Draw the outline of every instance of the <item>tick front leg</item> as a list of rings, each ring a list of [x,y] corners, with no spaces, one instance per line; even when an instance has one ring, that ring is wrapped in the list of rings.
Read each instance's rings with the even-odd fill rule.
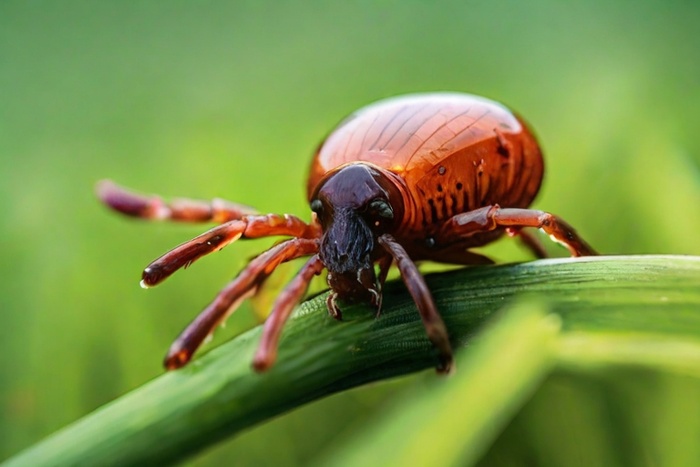
[[[186,222],[212,222],[221,223],[243,218],[244,216],[257,214],[256,210],[251,207],[217,198],[210,201],[178,198],[166,203],[161,197],[154,195],[145,195],[137,193],[120,186],[109,180],[103,180],[98,183],[96,188],[97,194],[101,201],[110,208],[128,216],[152,220],[168,220]]]
[[[165,367],[170,370],[180,368],[189,362],[192,356],[202,343],[229,315],[235,311],[243,300],[256,292],[258,288],[279,264],[297,258],[313,254],[318,251],[318,242],[313,239],[292,239],[275,246],[253,259],[234,280],[227,285],[217,296],[178,337],[173,343],[170,348],[164,362]]]
[[[552,240],[561,244],[568,248],[572,256],[589,256],[597,254],[576,232],[570,225],[558,217],[550,213],[538,210],[514,208],[501,208],[497,205],[492,205],[468,212],[456,215],[449,220],[443,230],[446,234],[467,237],[476,233],[490,231],[500,228],[515,228],[532,227],[542,229]]]
[[[437,368],[438,373],[450,373],[454,368],[452,350],[445,324],[438,312],[431,294],[422,275],[403,247],[391,235],[385,234],[378,238],[380,245],[392,256],[398,267],[402,278],[408,290],[415,302],[427,333],[429,340],[438,349],[440,362]]]
[[[282,330],[294,307],[302,298],[306,292],[310,281],[323,270],[324,266],[317,254],[309,260],[278,297],[275,302],[271,313],[264,325],[261,340],[253,361],[253,368],[259,372],[265,371],[273,365],[276,359],[278,346]]]
[[[316,224],[308,224],[295,216],[285,215],[268,214],[263,216],[248,216],[242,219],[230,221],[216,227],[176,247],[155,260],[145,268],[143,272],[141,286],[146,287],[155,286],[171,275],[180,268],[187,267],[195,261],[205,255],[221,249],[240,238],[248,239],[279,235],[310,239],[320,237],[320,227]]]

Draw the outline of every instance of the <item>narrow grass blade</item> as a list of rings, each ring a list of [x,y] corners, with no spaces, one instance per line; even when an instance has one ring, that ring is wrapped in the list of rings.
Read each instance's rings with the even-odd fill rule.
[[[399,466],[414,465],[470,465],[479,458],[515,413],[529,397],[554,365],[561,322],[557,315],[546,314],[540,306],[528,303],[516,306],[483,333],[483,338],[476,339],[472,347],[463,350],[464,356],[458,373],[448,381],[440,380],[411,394],[382,416],[380,423],[372,426],[332,455],[321,460],[320,465],[354,466],[365,465]],[[389,446],[401,446],[397,449],[388,449]]]
[[[344,309],[345,322],[335,322],[327,316],[323,295],[302,304],[284,332],[277,365],[268,373],[259,376],[250,370],[250,364],[260,333],[259,327],[215,349],[181,370],[166,374],[90,414],[10,460],[9,465],[91,465],[160,463],[180,460],[228,436],[305,403],[357,385],[433,367],[436,360],[415,308],[402,284],[392,283],[386,287],[382,317],[375,319],[371,310],[361,305]],[[489,317],[519,296],[539,295],[561,318],[563,332],[649,333],[695,343],[700,337],[700,258],[675,256],[641,256],[548,260],[522,264],[472,268],[431,275],[427,280],[456,346],[467,345]]]

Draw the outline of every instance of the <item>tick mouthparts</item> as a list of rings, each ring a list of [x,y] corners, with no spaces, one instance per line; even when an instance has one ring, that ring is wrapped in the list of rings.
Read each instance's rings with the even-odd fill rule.
[[[371,293],[371,298],[370,300],[371,304],[377,308],[377,316],[381,312],[382,296],[380,292],[377,289],[371,288],[367,290]]]

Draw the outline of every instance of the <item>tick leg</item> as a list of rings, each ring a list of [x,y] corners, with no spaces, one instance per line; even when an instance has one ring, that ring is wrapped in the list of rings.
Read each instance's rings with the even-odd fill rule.
[[[452,350],[445,324],[438,312],[431,294],[423,277],[403,247],[391,235],[385,234],[378,238],[379,243],[392,256],[398,267],[402,278],[408,290],[415,302],[427,333],[429,339],[438,350],[440,363],[437,368],[438,373],[449,373],[454,368]]]
[[[294,307],[301,299],[305,293],[312,278],[323,270],[324,266],[317,254],[309,260],[276,299],[271,313],[264,325],[261,340],[253,361],[253,368],[259,372],[265,371],[273,365],[276,359],[278,346],[283,326],[289,317]]]
[[[318,251],[318,242],[313,239],[291,239],[277,245],[258,256],[249,263],[234,280],[227,285],[216,297],[179,336],[173,343],[170,348],[164,362],[165,367],[170,370],[182,367],[189,362],[192,356],[202,343],[213,331],[219,325],[238,307],[243,300],[254,293],[279,264],[296,258],[313,254]]]
[[[128,216],[153,220],[168,220],[186,222],[212,222],[221,223],[242,218],[248,215],[258,214],[256,210],[251,207],[217,198],[207,201],[182,198],[175,199],[168,203],[158,196],[154,195],[143,195],[124,188],[109,180],[103,180],[98,183],[96,188],[97,194],[101,201],[112,209]]]
[[[144,269],[141,283],[143,287],[150,287],[158,284],[182,267],[187,267],[195,261],[205,255],[221,249],[240,238],[247,239],[279,235],[311,239],[320,236],[320,227],[316,224],[308,224],[294,216],[269,214],[260,216],[247,216],[242,219],[230,221],[215,227],[204,233],[176,247],[155,260]]]
[[[561,244],[568,248],[572,256],[588,256],[597,254],[576,232],[569,224],[551,213],[538,210],[514,208],[501,208],[497,205],[493,205],[456,215],[447,222],[444,231],[466,237],[475,233],[490,231],[500,228],[515,228],[532,227],[542,229],[552,240]]]

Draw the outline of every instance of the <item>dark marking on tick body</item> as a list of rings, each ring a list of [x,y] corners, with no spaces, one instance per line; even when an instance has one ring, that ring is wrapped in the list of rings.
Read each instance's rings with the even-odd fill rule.
[[[438,218],[437,208],[436,208],[435,204],[435,200],[431,197],[428,201],[429,206],[431,214],[431,222],[433,223],[437,222]]]
[[[442,215],[442,219],[446,219],[450,217],[450,214],[448,210],[448,206],[446,200],[447,199],[443,196],[438,198],[438,200],[441,204],[442,208],[441,211]]]
[[[458,202],[457,198],[454,192],[449,194],[451,202],[452,210],[451,214],[459,211]]]

